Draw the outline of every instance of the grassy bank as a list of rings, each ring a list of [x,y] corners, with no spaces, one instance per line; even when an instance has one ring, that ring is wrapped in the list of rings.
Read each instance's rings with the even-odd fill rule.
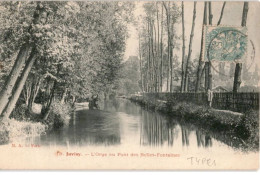
[[[70,113],[72,109],[70,104],[61,104],[57,101],[52,103],[50,115],[47,120],[43,120],[43,116],[40,113],[40,109],[35,108],[35,111],[29,112],[25,104],[18,104],[12,113],[9,120],[7,119],[0,121],[0,144],[5,144],[13,141],[18,138],[20,139],[23,138],[37,136],[45,134],[51,130],[58,129],[64,125],[68,124],[69,118]],[[37,105],[38,107],[41,105]]]
[[[70,114],[72,110],[71,104],[68,103],[62,104],[56,101],[57,102],[53,102],[52,107],[51,113],[50,114],[47,120],[43,122],[48,126],[48,130],[58,129],[68,124],[70,116]]]
[[[253,150],[257,150],[259,147],[259,111],[250,110],[245,113],[240,113],[224,110],[219,110],[211,108],[207,106],[201,106],[191,103],[185,102],[167,101],[163,101],[152,99],[145,99],[141,97],[131,97],[130,100],[138,103],[143,106],[147,107],[150,109],[159,111],[170,116],[173,116],[177,118],[181,121],[190,123],[195,125],[202,129],[212,133],[221,133],[220,137],[224,135],[228,135],[229,139],[231,139],[237,143],[237,147],[242,147],[246,149]]]
[[[5,144],[9,142],[16,141],[14,140],[28,137],[38,136],[44,134],[45,134],[47,128],[45,127],[47,126],[40,122],[21,121],[18,121],[14,119],[8,119],[1,122],[0,123],[0,144]]]

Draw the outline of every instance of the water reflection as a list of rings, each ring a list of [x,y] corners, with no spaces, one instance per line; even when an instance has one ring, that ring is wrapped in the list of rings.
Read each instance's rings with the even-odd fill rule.
[[[120,143],[120,132],[119,127],[120,129],[118,118],[110,113],[102,111],[94,110],[86,110],[82,111],[74,112],[69,122],[68,126],[66,126],[60,130],[51,133],[41,138],[41,142],[45,144],[51,144],[68,145],[66,146],[73,145],[81,146],[88,145],[94,145],[92,144],[99,145],[99,144],[106,145],[114,145]]]
[[[173,145],[174,140],[175,139],[173,138],[178,136],[178,128],[175,127],[177,123],[171,122],[172,123],[167,122],[166,118],[165,117],[161,117],[159,114],[144,110],[141,110],[140,116],[141,118],[141,123],[140,144],[143,145],[152,145],[154,146],[163,145],[166,143],[169,145]]]
[[[180,121],[173,116],[165,116],[155,112],[150,111],[139,106],[127,100],[119,99],[114,99],[112,100],[104,101],[101,106],[101,110],[85,110],[75,111],[72,115],[69,124],[57,131],[49,133],[46,135],[26,141],[36,143],[43,145],[62,145],[69,146],[106,145],[106,146],[113,145],[140,146],[144,147],[148,146],[153,147],[159,147],[166,146],[176,148],[195,149],[207,149],[212,148],[214,149],[225,146],[227,148],[232,147],[232,149],[241,147],[241,143],[240,139],[232,140],[227,133],[210,133],[191,124]]]
[[[204,134],[201,130],[197,130],[193,127],[183,124],[178,123],[177,121],[173,119],[168,117],[162,116],[160,114],[144,110],[142,110],[141,113],[141,123],[140,144],[143,145],[147,145],[158,146],[163,145],[174,146],[175,139],[176,140],[177,144],[181,144],[178,142],[180,137],[181,137],[181,143],[183,147],[189,147],[190,145],[190,137],[194,137],[195,136],[190,134],[192,133],[196,133],[197,146],[200,147],[212,147],[212,140],[209,134]]]
[[[201,131],[197,130],[196,133],[197,143],[198,147],[211,147],[212,145],[212,141],[211,137],[207,134],[203,134]]]
[[[182,140],[182,145],[185,146],[189,146],[189,139],[190,133],[189,129],[185,128],[186,127],[181,126]]]

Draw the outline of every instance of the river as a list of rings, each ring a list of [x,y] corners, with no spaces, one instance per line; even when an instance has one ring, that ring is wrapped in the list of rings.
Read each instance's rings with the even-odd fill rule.
[[[98,145],[105,146],[122,145],[120,146],[159,147],[166,147],[174,149],[200,150],[206,152],[216,150],[242,152],[239,148],[239,143],[233,141],[221,133],[210,133],[189,123],[181,122],[177,120],[174,116],[166,116],[156,112],[145,109],[136,104],[124,99],[115,99],[104,102],[101,106],[101,110],[76,109],[76,111],[72,113],[68,124],[58,130],[46,134],[40,137],[33,138],[33,142],[40,145],[81,146],[93,146]]]
[[[18,147],[13,148],[11,144],[0,147],[0,152],[4,155],[9,157],[10,162],[4,162],[6,168],[12,164],[16,167],[21,168],[37,168],[42,169],[46,168],[65,169],[83,169],[87,168],[100,169],[122,169],[120,168],[132,169],[209,169],[221,168],[234,169],[255,168],[258,164],[258,152],[244,152],[237,143],[232,141],[228,135],[224,133],[211,133],[190,123],[186,123],[178,120],[175,116],[167,116],[143,108],[136,104],[124,99],[115,99],[104,102],[101,106],[101,110],[90,110],[83,108],[78,108],[72,113],[67,125],[57,130],[53,131],[41,136],[26,138],[25,143],[19,142],[13,143],[22,143],[22,148]],[[24,160],[26,160],[26,164],[22,163]]]

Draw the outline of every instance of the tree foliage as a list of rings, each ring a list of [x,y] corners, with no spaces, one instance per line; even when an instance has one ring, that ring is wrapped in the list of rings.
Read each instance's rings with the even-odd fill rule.
[[[45,1],[39,2],[0,2],[0,18],[1,24],[0,31],[1,35],[0,40],[0,61],[3,62],[4,66],[8,65],[7,70],[1,70],[1,82],[7,81],[6,80],[11,68],[15,61],[17,53],[24,43],[28,43],[34,48],[36,59],[26,81],[23,92],[28,95],[30,90],[36,87],[40,90],[35,95],[39,92],[39,97],[42,104],[50,104],[53,95],[61,99],[65,96],[68,100],[72,98],[83,98],[91,94],[95,94],[102,93],[115,84],[118,77],[123,55],[125,48],[125,41],[128,37],[127,32],[127,25],[133,18],[132,11],[134,4],[129,2],[49,2]],[[40,19],[37,23],[34,22],[37,17]],[[21,73],[20,77],[24,76]]]

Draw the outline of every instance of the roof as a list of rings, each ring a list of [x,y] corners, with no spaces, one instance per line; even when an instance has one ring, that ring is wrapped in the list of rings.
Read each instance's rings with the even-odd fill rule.
[[[229,92],[230,90],[221,86],[217,86],[212,89],[214,91],[224,91]]]

